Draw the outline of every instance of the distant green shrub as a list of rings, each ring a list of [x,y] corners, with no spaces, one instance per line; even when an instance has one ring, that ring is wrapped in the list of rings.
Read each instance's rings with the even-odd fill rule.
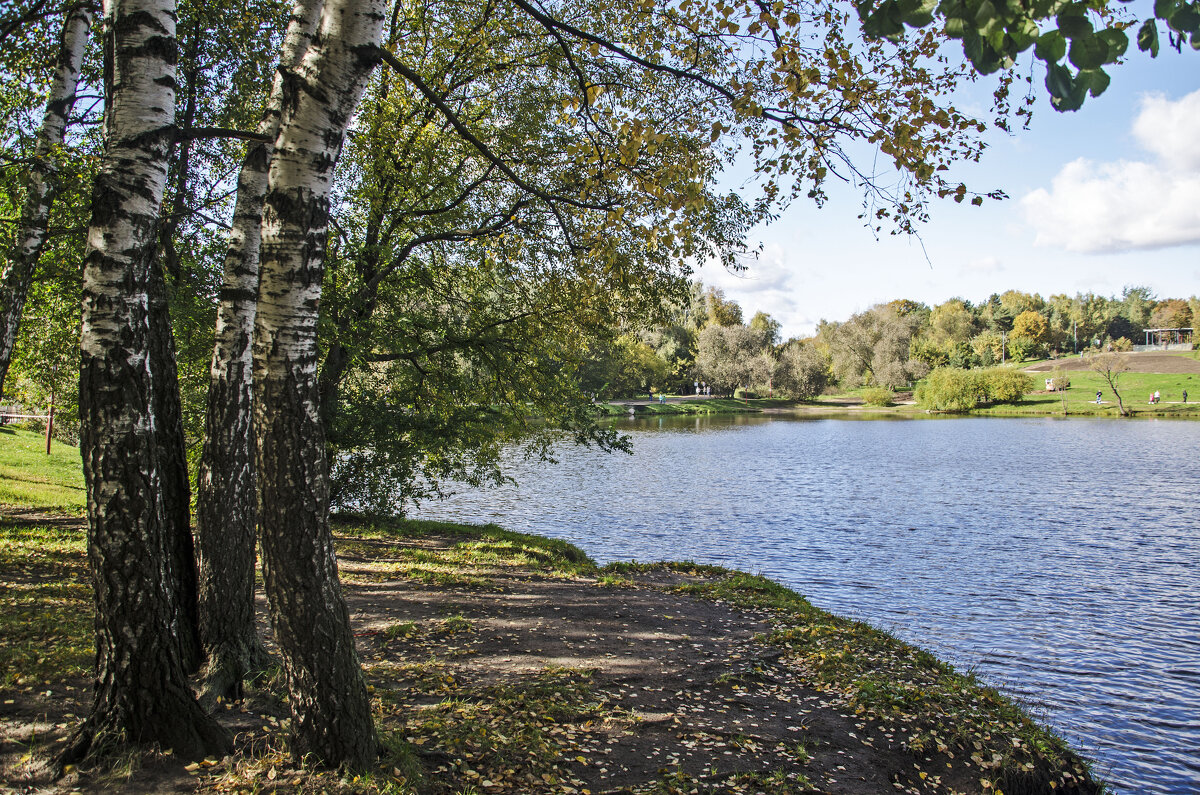
[[[989,402],[1011,403],[1021,400],[1027,392],[1033,391],[1034,383],[1033,378],[1029,375],[1013,368],[1003,367],[996,367],[979,371],[986,394],[985,400]]]
[[[1034,381],[1029,375],[1008,367],[996,367],[983,370],[966,370],[948,367],[934,369],[917,388],[915,398],[920,406],[934,411],[959,412],[968,411],[982,404],[992,402],[1009,403],[1021,400],[1025,394],[1033,389]]]
[[[865,404],[869,406],[874,406],[883,407],[892,405],[894,394],[891,389],[879,387],[871,387],[862,390],[861,396]]]
[[[918,404],[929,410],[951,412],[962,412],[971,410],[982,402],[981,378],[978,371],[971,371],[949,367],[939,367],[930,372],[926,379],[919,384],[914,395]]]

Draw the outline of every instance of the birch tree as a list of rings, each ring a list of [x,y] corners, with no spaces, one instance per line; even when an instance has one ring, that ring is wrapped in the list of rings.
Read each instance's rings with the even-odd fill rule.
[[[27,193],[22,211],[17,241],[9,253],[0,282],[0,394],[2,394],[30,283],[45,243],[49,216],[56,186],[56,179],[68,118],[74,105],[85,51],[93,21],[94,7],[89,0],[69,7],[65,18],[53,77],[34,156],[29,168]]]
[[[317,324],[333,172],[349,123],[378,59],[386,6],[383,0],[332,0],[325,5],[318,33],[294,75],[283,83],[283,111],[263,207],[259,298],[253,347],[254,427],[259,488],[259,523],[263,554],[263,570],[274,633],[280,648],[292,716],[293,755],[311,754],[326,764],[362,766],[374,760],[376,743],[369,702],[340,585],[328,519],[328,464],[318,409]]]
[[[189,688],[176,639],[179,618],[172,560],[164,530],[150,361],[149,274],[170,148],[175,136],[175,14],[172,0],[115,0],[108,13],[113,39],[111,99],[106,118],[108,140],[94,189],[83,280],[80,395],[81,438],[88,507],[88,547],[96,606],[96,673],[92,711],[69,744],[61,760],[67,762],[128,743],[156,742],[190,759],[225,753],[231,742],[226,732],[198,706]]]
[[[262,211],[274,143],[252,142],[243,160],[238,182],[237,198],[225,257],[207,404],[204,444],[197,481],[197,538],[200,574],[200,634],[207,660],[204,700],[238,696],[244,677],[267,660],[256,630],[253,599],[255,576],[256,503],[252,419],[252,340],[256,314]],[[321,0],[297,0],[293,6],[272,88],[257,133],[273,142],[278,134],[282,113],[285,76],[291,76],[306,52],[320,16]]]

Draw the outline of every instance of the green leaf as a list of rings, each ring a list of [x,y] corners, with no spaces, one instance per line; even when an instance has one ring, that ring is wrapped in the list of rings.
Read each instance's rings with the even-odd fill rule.
[[[1194,50],[1200,51],[1200,32],[1196,32],[1192,34],[1190,42],[1191,46]]]
[[[1097,69],[1109,61],[1109,48],[1099,37],[1091,35],[1073,39],[1069,49],[1069,59],[1079,70]]]
[[[1091,23],[1081,9],[1073,7],[1057,15],[1057,27],[1063,35],[1070,39],[1078,38],[1092,34],[1093,28]]]
[[[991,0],[983,0],[978,9],[975,16],[975,23],[978,28],[983,29],[991,21],[996,19],[998,15],[995,7]]]
[[[1006,33],[1002,20],[997,19],[993,19],[981,31],[984,39],[992,49],[998,52],[1003,50]]]
[[[1016,52],[1022,52],[1030,47],[1039,37],[1039,30],[1037,24],[1026,16],[1009,27],[1008,33]]]
[[[1128,47],[1129,41],[1128,37],[1123,30],[1115,28],[1107,28],[1097,34],[1108,46],[1110,51],[1109,56],[1110,62],[1124,55]]]
[[[1058,30],[1051,30],[1038,37],[1035,52],[1036,57],[1051,64],[1060,60],[1065,56],[1067,49],[1066,40]]]
[[[915,27],[925,27],[933,21],[935,12],[938,4],[936,0],[924,0],[917,4],[915,8],[905,15],[904,20],[908,25]]]
[[[1170,16],[1168,23],[1174,30],[1185,33],[1195,33],[1200,27],[1200,14],[1194,8],[1188,7],[1182,7]]]
[[[1070,96],[1073,88],[1070,70],[1066,67],[1055,63],[1048,64],[1046,80],[1046,88],[1052,97],[1060,99]]]
[[[990,74],[1000,69],[1003,64],[1000,56],[975,30],[968,28],[964,36],[964,53],[971,62],[975,70],[982,75]]]
[[[1091,69],[1087,70],[1082,70],[1077,76],[1077,85],[1086,85],[1091,96],[1096,97],[1100,96],[1107,88],[1111,81],[1110,76],[1101,69]]]
[[[1088,78],[1073,79],[1069,69],[1065,66],[1058,64],[1049,64],[1047,69],[1046,86],[1051,96],[1051,105],[1060,112],[1077,110],[1081,107],[1088,93],[1090,83]]]
[[[1159,52],[1159,40],[1156,21],[1153,19],[1146,19],[1138,31],[1137,40],[1138,47],[1140,51],[1149,51],[1152,57],[1156,57]]]
[[[964,37],[966,28],[964,21],[960,18],[955,18],[947,17],[945,25],[945,34],[950,38],[960,39]]]
[[[1169,18],[1180,5],[1182,0],[1155,0],[1154,7],[1154,13],[1155,17],[1165,19]]]

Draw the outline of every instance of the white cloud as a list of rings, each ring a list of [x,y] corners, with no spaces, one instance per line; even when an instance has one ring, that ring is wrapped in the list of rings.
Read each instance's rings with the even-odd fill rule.
[[[1158,94],[1144,98],[1132,131],[1142,146],[1155,156],[1154,162],[1123,160],[1112,163],[1097,163],[1081,158],[1065,165],[1054,178],[1050,189],[1038,189],[1025,196],[1021,203],[1027,220],[1036,230],[1035,243],[1082,252],[1108,252],[1185,245],[1200,242],[1200,155],[1195,142],[1200,139],[1200,90],[1173,102]]]
[[[1161,94],[1154,94],[1143,97],[1141,111],[1133,127],[1133,133],[1143,148],[1157,155],[1164,164],[1194,172],[1200,171],[1200,147],[1196,146],[1200,139],[1200,90],[1173,102]]]
[[[809,297],[815,283],[824,280],[824,276],[816,268],[798,268],[789,258],[783,247],[777,244],[767,244],[758,257],[747,259],[745,271],[731,273],[718,265],[710,264],[694,273],[704,284],[722,289],[727,297],[738,302],[747,321],[756,311],[764,311],[781,323],[784,337],[810,333],[815,322],[800,305]]]

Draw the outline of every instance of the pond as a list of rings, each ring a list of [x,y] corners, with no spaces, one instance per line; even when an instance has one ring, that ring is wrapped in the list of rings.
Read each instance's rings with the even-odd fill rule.
[[[622,425],[635,444],[632,457],[565,445],[557,449],[558,465],[526,462],[514,450],[508,464],[519,485],[461,493],[423,506],[414,516],[486,523],[570,540],[599,561],[687,559],[761,573],[794,588],[822,608],[887,629],[1018,697],[1091,759],[1120,792],[1200,793],[1200,469],[1200,422],[977,418],[889,421],[736,416],[698,419],[661,418]]]

